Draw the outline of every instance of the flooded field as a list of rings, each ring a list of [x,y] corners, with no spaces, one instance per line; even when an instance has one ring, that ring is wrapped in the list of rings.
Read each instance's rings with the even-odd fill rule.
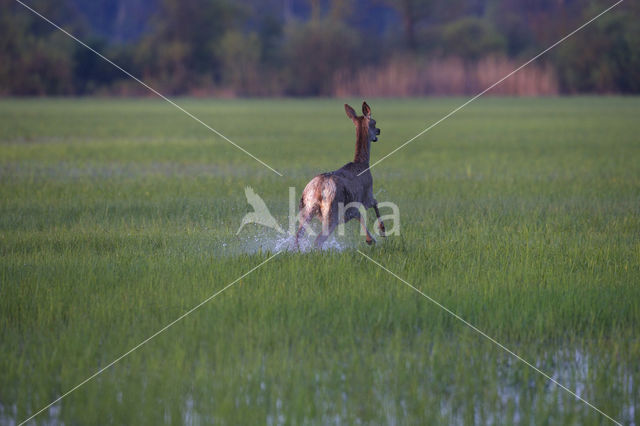
[[[187,109],[284,174],[282,178],[165,104],[149,100],[0,100],[0,425],[18,424],[44,408],[33,420],[38,424],[577,424],[639,424],[640,317],[640,98],[613,98],[481,99],[372,169],[376,199],[397,204],[401,220],[399,233],[368,247],[356,222],[347,224],[344,235],[333,235],[324,250],[312,250],[312,236],[306,236],[296,251],[289,231],[290,187],[299,195],[313,175],[338,168],[353,158],[354,128],[344,115],[343,100],[183,100]],[[372,160],[379,159],[461,103],[460,99],[368,100],[382,134],[372,149]],[[241,224],[252,208],[245,193],[248,186],[259,195],[282,231],[256,223]],[[205,300],[209,301],[53,405],[46,406]],[[582,398],[576,398],[445,311],[444,306]],[[359,250],[443,306],[436,305],[363,256]]]

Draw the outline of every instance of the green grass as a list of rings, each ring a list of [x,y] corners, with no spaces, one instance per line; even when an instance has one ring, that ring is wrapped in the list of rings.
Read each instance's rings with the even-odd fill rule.
[[[614,418],[625,423],[640,422],[640,129],[639,98],[503,99],[480,99],[372,169],[378,201],[393,201],[401,208],[401,232],[369,248],[350,223],[342,252],[283,253],[35,418],[38,423],[107,424],[399,423],[403,424],[464,423],[607,424],[607,419],[467,327],[359,254],[360,249]],[[160,100],[0,100],[0,425],[22,421],[197,304],[266,259],[270,253],[259,248],[277,236],[250,224],[237,237],[235,233],[248,207],[243,187],[251,185],[286,227],[289,185],[300,191],[314,174],[339,167],[353,158],[354,131],[339,100],[180,101],[192,112],[285,175],[280,177]],[[371,154],[374,162],[464,101],[460,99],[370,100],[381,135]]]

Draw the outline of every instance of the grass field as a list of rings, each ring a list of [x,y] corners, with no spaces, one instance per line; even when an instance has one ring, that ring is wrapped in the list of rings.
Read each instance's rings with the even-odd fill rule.
[[[401,209],[401,233],[368,247],[352,223],[338,250],[281,254],[35,418],[36,423],[95,424],[326,424],[609,424],[608,419],[511,356],[363,257],[359,249],[491,336],[618,421],[638,425],[640,415],[640,98],[506,99],[480,99],[371,170],[378,201],[394,201]],[[251,224],[235,235],[248,206],[243,187],[251,185],[285,227],[289,185],[300,191],[314,174],[339,167],[353,158],[354,130],[339,100],[181,100],[186,108],[285,175],[280,177],[160,100],[0,100],[0,424],[19,423],[194,306],[268,258],[278,234]],[[369,100],[382,135],[373,147],[372,161],[383,156],[464,101],[460,99]]]

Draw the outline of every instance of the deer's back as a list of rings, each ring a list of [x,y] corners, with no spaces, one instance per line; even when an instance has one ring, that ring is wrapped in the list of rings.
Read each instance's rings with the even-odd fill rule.
[[[372,178],[366,163],[355,163],[351,162],[346,164],[341,168],[332,172],[328,172],[317,175],[308,183],[303,192],[300,205],[301,208],[305,207],[313,211],[321,211],[323,205],[330,205],[340,203],[346,205],[352,202],[359,202],[368,207],[372,197]],[[357,175],[365,170],[361,176]]]
[[[347,204],[355,201],[366,204],[368,197],[368,193],[372,185],[371,173],[367,170],[369,165],[365,163],[357,163],[351,162],[346,164],[341,168],[333,172],[322,174],[329,178],[333,179],[338,189],[338,194],[342,192],[342,199],[337,200]],[[361,176],[357,175],[365,170]]]

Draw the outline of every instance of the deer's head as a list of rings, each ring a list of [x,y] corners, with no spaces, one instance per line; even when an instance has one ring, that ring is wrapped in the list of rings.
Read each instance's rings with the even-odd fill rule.
[[[363,102],[362,107],[363,116],[358,116],[353,108],[347,104],[345,104],[345,110],[347,115],[354,123],[357,129],[358,133],[368,135],[368,141],[376,142],[378,139],[377,137],[380,133],[380,129],[376,128],[376,122],[371,115],[371,109],[366,102]]]

